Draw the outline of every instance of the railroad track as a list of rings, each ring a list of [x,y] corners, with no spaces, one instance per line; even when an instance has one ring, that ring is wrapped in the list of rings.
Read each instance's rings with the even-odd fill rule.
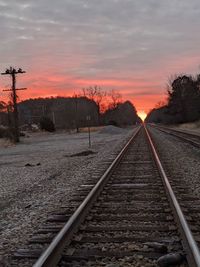
[[[20,251],[15,254],[15,259],[24,261],[24,257],[35,258],[46,248],[44,252],[35,263],[34,267],[49,266],[71,267],[84,266],[105,266],[109,267],[126,266],[141,266],[145,267],[162,266],[172,266],[172,263],[181,266],[200,267],[200,254],[196,243],[191,232],[199,234],[200,230],[195,224],[190,229],[165,174],[146,128],[142,127],[130,140],[116,159],[96,184],[89,183],[84,185],[74,198],[70,206],[64,211],[56,213],[47,222],[45,227],[30,240],[29,249]],[[180,199],[186,207],[195,201],[196,209],[200,201],[198,199],[182,194]],[[173,181],[173,188],[179,199],[179,194],[185,189],[177,182]],[[189,210],[185,208],[186,218],[193,222],[194,220]],[[50,237],[62,227],[63,227],[49,246]],[[78,204],[80,204],[71,217],[68,216]]]
[[[183,130],[177,130],[164,126],[152,125],[150,126],[160,130],[161,131],[170,135],[178,138],[183,141],[192,145],[198,148],[200,148],[200,136],[192,133],[181,131]]]

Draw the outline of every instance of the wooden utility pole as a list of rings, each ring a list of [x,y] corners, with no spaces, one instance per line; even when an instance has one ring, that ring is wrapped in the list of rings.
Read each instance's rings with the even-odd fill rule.
[[[90,127],[90,123],[91,117],[89,114],[87,117],[86,115],[86,119],[88,122],[88,137],[89,145],[89,149],[91,146],[91,140]]]
[[[14,140],[15,142],[19,142],[19,121],[18,116],[17,99],[17,95],[16,91],[19,90],[25,90],[28,88],[20,88],[16,89],[16,74],[22,74],[26,72],[21,70],[23,69],[19,68],[17,71],[15,68],[11,67],[9,69],[5,69],[7,70],[3,73],[0,74],[3,75],[10,75],[12,79],[12,88],[10,89],[5,89],[2,91],[11,91],[12,93],[11,97],[12,97],[13,110],[14,120]]]
[[[78,118],[79,120],[78,115],[78,95],[76,94],[73,95],[75,102],[75,120],[76,132],[79,133],[79,127]]]

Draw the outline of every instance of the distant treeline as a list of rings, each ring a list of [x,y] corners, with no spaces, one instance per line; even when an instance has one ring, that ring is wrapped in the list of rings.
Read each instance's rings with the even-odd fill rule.
[[[162,104],[150,111],[146,119],[146,122],[150,122],[170,124],[181,123],[192,122],[200,119],[200,74],[195,77],[188,75],[180,75],[171,80],[168,86],[167,93],[167,100],[166,104]]]
[[[80,127],[104,125],[112,124],[118,126],[123,126],[136,124],[136,122],[140,122],[140,119],[133,104],[129,101],[122,102],[121,96],[114,91],[112,91],[110,97],[111,100],[105,108],[105,101],[103,101],[105,94],[99,87],[91,87],[87,89],[84,89],[82,95],[75,95],[72,97],[58,97],[30,99],[18,103],[19,121],[20,126],[26,125],[39,124],[42,118],[49,118],[54,124],[56,129],[79,129]],[[0,124],[7,125],[10,117],[12,117],[12,111],[8,113],[3,102],[0,108],[1,112],[0,117]]]

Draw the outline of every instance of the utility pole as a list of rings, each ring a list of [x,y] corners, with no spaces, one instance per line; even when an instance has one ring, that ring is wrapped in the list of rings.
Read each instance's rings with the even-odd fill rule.
[[[2,91],[10,91],[13,93],[11,94],[13,107],[14,123],[14,140],[15,142],[19,142],[19,121],[18,116],[17,99],[17,95],[16,91],[19,90],[25,90],[28,88],[20,88],[16,89],[16,74],[22,74],[26,72],[24,71],[20,68],[17,70],[15,68],[11,67],[7,69],[6,70],[3,74],[2,72],[1,75],[10,75],[12,79],[12,88],[10,89],[5,89]]]
[[[79,129],[78,120],[79,119],[78,116],[78,95],[77,94],[73,94],[75,95],[73,96],[75,101],[75,118],[76,132],[79,133]]]
[[[91,140],[90,127],[90,123],[91,117],[89,114],[87,117],[86,115],[86,119],[88,122],[88,137],[89,149],[91,146]]]

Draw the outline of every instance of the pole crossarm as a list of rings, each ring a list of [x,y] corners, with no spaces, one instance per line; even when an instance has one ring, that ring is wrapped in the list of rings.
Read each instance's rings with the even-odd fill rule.
[[[27,88],[17,88],[14,90],[27,90]],[[12,91],[12,89],[3,89],[3,91]]]
[[[27,72],[24,71],[20,71],[22,72],[17,72],[9,73],[3,72],[5,73],[1,73],[1,75],[5,75],[18,74],[22,74]]]
[[[11,67],[7,69],[6,70],[6,71],[0,74],[3,75],[9,75],[22,74],[27,72],[24,71],[20,68],[19,67],[17,71],[15,68]]]

